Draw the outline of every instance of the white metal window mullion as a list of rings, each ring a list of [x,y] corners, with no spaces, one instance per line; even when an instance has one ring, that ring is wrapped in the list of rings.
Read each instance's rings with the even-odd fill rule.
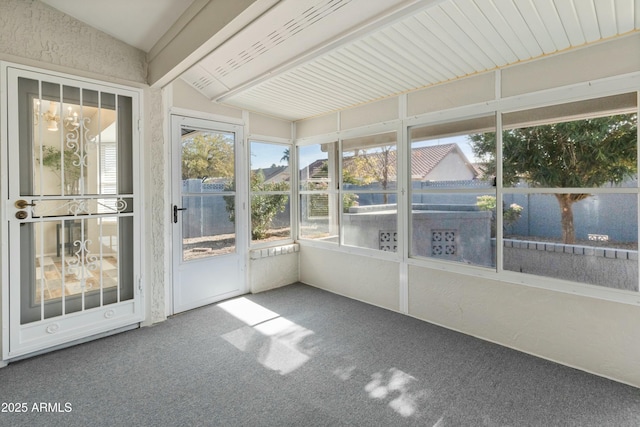
[[[102,132],[100,132],[100,128],[102,125],[101,115],[102,109],[102,92],[98,90],[98,147],[97,151],[99,158],[97,164],[98,169],[97,178],[97,193],[102,196],[103,190],[102,174],[103,158],[104,154],[102,144]],[[98,241],[100,266],[99,271],[99,293],[100,307],[104,306],[104,298],[103,294],[104,284],[104,278],[103,261],[104,257],[103,250],[103,219],[97,219],[98,229]],[[99,213],[99,204],[96,208]]]
[[[495,158],[496,164],[496,184],[495,188],[496,206],[496,211],[495,215],[496,219],[496,254],[496,271],[499,272],[503,271],[504,262],[503,261],[504,245],[503,240],[504,235],[503,228],[503,198],[503,157],[502,134],[502,116],[498,111],[496,114],[496,135],[495,139],[496,147],[496,154]]]
[[[79,279],[81,284],[81,311],[85,311],[85,298],[86,288],[85,265],[86,257],[85,220],[81,218],[80,223],[80,239],[78,251],[76,253],[79,262],[78,267],[80,275]]]
[[[78,159],[80,170],[80,179],[79,177],[80,184],[79,188],[80,190],[80,194],[84,196],[85,194],[85,173],[84,169],[85,159],[84,149],[85,141],[85,121],[83,107],[83,97],[84,93],[82,88],[79,88],[79,94],[80,114],[81,118],[80,123],[78,139],[77,141],[78,147],[76,147],[78,155]],[[84,238],[84,234],[81,234],[82,238]]]
[[[39,179],[40,197],[43,198],[43,172],[44,168],[43,149],[43,118],[41,113],[42,109],[42,81],[39,79],[38,84],[39,97],[38,104],[38,136],[39,158]],[[44,291],[46,282],[45,278],[44,257],[44,250],[43,217],[41,217],[37,223],[32,223],[32,228],[39,224],[40,244],[39,250],[40,278],[40,308],[41,320],[44,320],[45,316],[44,310],[45,304]],[[34,235],[37,234],[34,229]],[[30,242],[29,244],[34,244]]]
[[[120,127],[119,119],[118,94],[114,94],[115,128],[115,145],[116,149],[115,162],[115,177],[116,175],[115,190],[116,196],[119,201],[120,197],[120,187],[118,179],[119,175],[119,165],[118,158],[120,154],[118,151],[119,137],[119,125]],[[120,222],[121,218],[118,211],[116,214],[117,219],[115,232],[116,236],[116,243],[117,247],[116,254],[116,263],[118,270],[116,292],[116,302],[120,302],[121,295],[120,294],[121,285],[120,280],[120,265],[121,267],[120,258]]]
[[[636,92],[636,129],[637,133],[636,140],[636,170],[640,172],[640,126],[637,125],[640,123],[640,90]],[[640,212],[640,192],[639,188],[640,184],[640,180],[636,178],[636,185],[635,189],[637,193],[636,198],[636,213]],[[639,228],[636,242],[640,242],[640,227]],[[640,291],[640,276],[639,274],[637,286]],[[640,264],[640,259],[637,262],[637,268]],[[636,221],[640,220],[638,217]]]

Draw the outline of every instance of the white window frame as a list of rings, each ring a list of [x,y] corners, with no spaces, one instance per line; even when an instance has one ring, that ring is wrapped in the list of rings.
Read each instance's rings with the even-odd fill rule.
[[[294,176],[297,170],[296,163],[294,159],[296,154],[295,147],[292,141],[283,139],[265,136],[254,136],[247,137],[247,179],[249,192],[248,199],[248,236],[250,249],[258,249],[266,247],[284,245],[293,243],[296,232],[296,227],[297,223],[295,214],[296,210],[296,194],[293,187],[297,185],[297,180]],[[289,190],[283,191],[254,192],[251,188],[251,146],[253,142],[265,144],[278,145],[289,149],[289,167],[290,173]],[[287,195],[289,198],[289,218],[290,230],[288,238],[268,241],[252,241],[251,218],[252,213],[251,204],[254,195]]]

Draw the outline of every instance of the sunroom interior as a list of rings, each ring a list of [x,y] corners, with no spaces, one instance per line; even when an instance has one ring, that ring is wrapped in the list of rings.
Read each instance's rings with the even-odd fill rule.
[[[216,299],[271,289],[300,282],[640,388],[640,353],[638,251],[638,109],[640,85],[640,0],[495,1],[491,0],[319,0],[193,1],[147,50],[128,46],[106,34],[110,29],[87,25],[56,1],[4,1],[2,24],[14,19],[23,29],[1,26],[0,59],[10,64],[131,87],[141,92],[140,177],[144,207],[138,231],[143,312],[136,324],[148,326],[213,299],[197,298],[189,302],[180,282],[192,280],[180,267],[187,261],[236,253],[233,276],[240,286]],[[210,123],[224,135],[234,133],[229,161],[233,171],[188,172],[183,150],[208,128]],[[10,318],[9,243],[2,243],[3,361],[11,361]],[[182,226],[194,210],[185,200],[205,192],[213,205],[193,232]],[[108,227],[97,241],[105,258],[118,251],[122,243]],[[48,254],[57,251],[54,226],[35,243]],[[79,49],[73,35],[79,30],[91,36],[92,49]],[[99,131],[109,143],[109,120],[104,117]],[[204,271],[211,281],[222,280],[216,266]],[[4,224],[14,211],[2,205]],[[206,222],[225,225],[204,232]],[[4,135],[10,124],[3,126],[4,149],[12,142]],[[13,108],[3,93],[3,110]],[[87,185],[105,186],[106,178]],[[9,167],[3,159],[3,181]],[[545,131],[552,145],[543,145]],[[117,60],[103,59],[107,51]],[[102,156],[87,161],[100,164]]]

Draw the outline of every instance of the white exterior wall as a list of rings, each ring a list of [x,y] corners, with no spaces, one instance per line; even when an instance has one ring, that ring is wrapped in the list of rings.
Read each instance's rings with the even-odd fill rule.
[[[470,180],[474,178],[474,174],[467,163],[462,158],[462,157],[455,153],[450,153],[436,165],[426,178],[429,180],[439,181],[448,180]]]
[[[599,375],[640,387],[640,327],[640,298],[603,299],[591,296],[578,285],[561,290],[553,285],[537,286],[508,282],[490,270],[472,269],[461,266],[403,259],[400,253],[394,262],[385,254],[366,256],[351,248],[321,247],[319,242],[300,241],[301,281],[340,294],[403,313],[455,330]],[[490,110],[489,104],[500,102],[501,96],[516,105],[520,98],[537,91],[536,101],[544,101],[550,89],[640,72],[640,33],[623,38],[513,66],[501,71],[487,73],[406,94],[406,114],[403,118],[404,124],[420,124],[421,114],[435,121],[449,119],[457,114],[453,110],[461,111],[461,115]],[[342,120],[333,114],[297,122],[298,138],[311,138],[324,133],[337,136],[338,124]],[[374,103],[357,109],[358,115],[373,115],[378,106]],[[349,123],[358,123],[357,119],[350,117]],[[349,116],[354,111],[337,114]],[[336,128],[331,130],[331,123],[336,123]]]

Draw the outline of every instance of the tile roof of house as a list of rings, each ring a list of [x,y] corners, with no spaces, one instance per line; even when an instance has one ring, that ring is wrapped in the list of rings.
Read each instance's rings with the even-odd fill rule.
[[[424,180],[444,158],[452,152],[456,152],[465,159],[474,173],[480,175],[478,168],[471,164],[455,143],[430,146],[418,147],[412,149],[411,162],[411,167],[412,179]],[[304,179],[308,169],[309,176],[315,178],[326,177],[326,172],[320,177],[321,170],[327,159],[321,159],[313,162],[301,170],[301,178]],[[389,172],[389,180],[395,180],[396,175],[397,155],[397,151],[393,150],[388,153]],[[383,152],[366,154],[368,160],[377,167],[381,167],[384,163]],[[343,167],[349,167],[349,164],[353,161],[353,157],[343,158]]]
[[[264,176],[264,181],[267,182],[273,180],[281,174],[287,172],[289,167],[285,165],[279,166],[271,166],[273,167],[255,169],[254,172],[261,172]],[[288,181],[290,176],[286,173],[286,177],[281,177],[275,181],[284,181],[282,180]]]
[[[421,180],[426,178],[428,174],[432,172],[435,167],[451,152],[458,151],[457,144],[452,143],[450,144],[446,144],[413,148],[411,156],[411,169],[412,179],[420,178]]]

